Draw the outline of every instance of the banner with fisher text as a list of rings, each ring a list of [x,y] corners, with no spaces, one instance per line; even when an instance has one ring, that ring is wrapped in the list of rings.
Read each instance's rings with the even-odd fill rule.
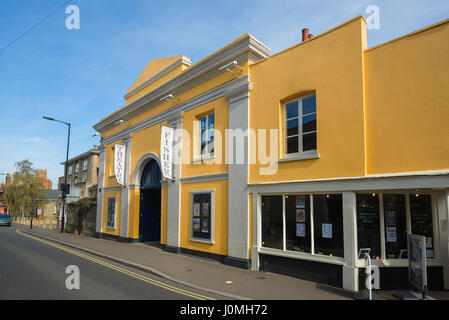
[[[173,138],[174,132],[173,128],[168,127],[164,126],[161,126],[161,142],[160,147],[161,167],[163,178],[172,179],[173,149]]]

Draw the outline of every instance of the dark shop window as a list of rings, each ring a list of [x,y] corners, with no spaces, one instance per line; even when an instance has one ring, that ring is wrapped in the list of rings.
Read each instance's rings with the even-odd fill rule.
[[[310,195],[286,195],[286,250],[310,253],[311,251],[311,241],[310,218]]]
[[[411,226],[412,234],[422,235],[426,237],[426,254],[428,258],[435,258],[434,252],[433,229],[432,209],[431,202],[431,195],[410,195]]]
[[[343,215],[342,194],[329,194],[327,195],[313,195],[314,239],[314,250],[316,254],[344,257],[343,238]]]
[[[357,230],[358,242],[359,258],[361,259],[365,258],[359,253],[368,251],[371,258],[381,258],[380,232],[379,211],[379,198],[378,194],[356,194],[357,212]]]
[[[390,259],[400,258],[407,259],[407,233],[405,195],[397,194],[383,194],[384,213],[385,235],[386,258]]]
[[[283,249],[283,203],[281,195],[277,195],[273,196],[262,196],[262,246],[265,247],[279,249]]]

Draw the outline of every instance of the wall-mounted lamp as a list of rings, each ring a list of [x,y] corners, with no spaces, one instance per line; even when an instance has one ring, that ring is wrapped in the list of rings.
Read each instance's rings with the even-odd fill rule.
[[[175,97],[171,94],[169,94],[165,96],[160,99],[160,101],[167,101],[174,98]]]
[[[238,65],[237,61],[233,61],[219,68],[219,72],[220,71],[224,69],[234,74],[236,74],[238,73],[231,70],[231,69],[235,67],[239,68],[241,73],[244,69]]]

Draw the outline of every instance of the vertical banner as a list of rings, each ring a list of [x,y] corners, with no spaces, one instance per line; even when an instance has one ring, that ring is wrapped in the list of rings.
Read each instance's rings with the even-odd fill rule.
[[[118,184],[123,185],[124,185],[124,180],[125,150],[125,146],[116,144],[114,148],[114,171]]]
[[[161,162],[163,177],[172,180],[172,176],[173,152],[173,136],[174,132],[173,128],[168,127],[164,126],[161,126],[161,142],[160,146],[161,150],[160,149]]]

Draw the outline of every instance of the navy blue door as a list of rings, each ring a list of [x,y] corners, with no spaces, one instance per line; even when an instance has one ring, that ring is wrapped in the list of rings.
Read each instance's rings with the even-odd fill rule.
[[[155,160],[151,160],[144,168],[141,179],[140,200],[139,238],[139,242],[159,242],[161,230],[160,231],[161,217],[161,172],[158,164]]]

